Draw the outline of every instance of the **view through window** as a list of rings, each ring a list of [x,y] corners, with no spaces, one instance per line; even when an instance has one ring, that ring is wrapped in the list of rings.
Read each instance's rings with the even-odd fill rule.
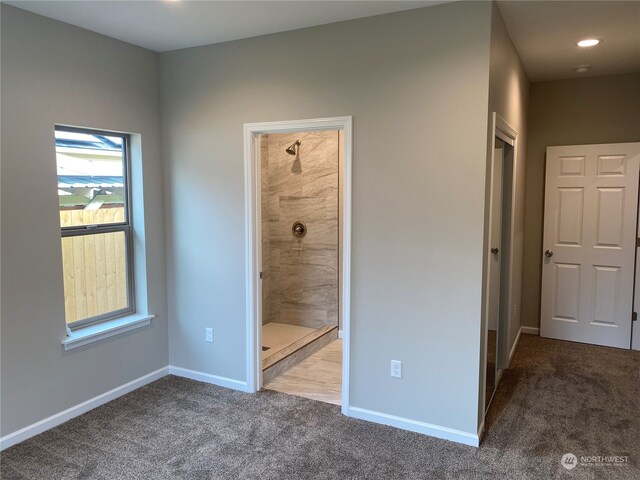
[[[120,316],[133,311],[130,213],[129,209],[127,136],[108,132],[60,127],[56,127],[55,136],[59,205],[61,230],[66,322],[72,328]]]

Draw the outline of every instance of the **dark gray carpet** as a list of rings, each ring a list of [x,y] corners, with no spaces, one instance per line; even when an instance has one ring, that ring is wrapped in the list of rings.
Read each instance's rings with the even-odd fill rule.
[[[640,353],[547,340],[524,335],[510,371],[505,372],[489,415],[486,437],[478,449],[341,416],[337,406],[271,392],[250,395],[171,376],[162,379],[5,451],[0,458],[3,480],[24,479],[307,479],[369,479],[526,478],[537,479],[594,478],[640,479],[640,396],[639,381]],[[568,452],[581,455],[630,455],[630,464],[623,466],[582,466],[568,472],[558,463],[562,455]]]

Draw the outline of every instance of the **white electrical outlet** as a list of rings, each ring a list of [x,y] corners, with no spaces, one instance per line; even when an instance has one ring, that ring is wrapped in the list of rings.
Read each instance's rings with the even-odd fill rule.
[[[213,329],[211,328],[206,328],[206,342],[211,343],[213,343]]]
[[[397,360],[391,360],[391,377],[398,378],[402,378],[402,362]]]

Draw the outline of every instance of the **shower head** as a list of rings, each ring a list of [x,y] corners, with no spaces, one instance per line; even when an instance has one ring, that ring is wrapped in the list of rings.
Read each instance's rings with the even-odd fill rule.
[[[296,150],[296,146],[298,146],[298,148],[301,144],[300,140],[297,140],[285,150],[286,152],[287,153],[291,155],[296,155],[297,151]]]

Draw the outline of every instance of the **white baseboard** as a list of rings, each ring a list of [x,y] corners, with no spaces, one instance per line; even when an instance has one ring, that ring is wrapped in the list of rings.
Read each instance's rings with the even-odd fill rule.
[[[479,447],[479,435],[476,433],[471,433],[405,418],[351,406],[347,410],[347,416],[380,424],[392,426],[398,428],[439,438],[475,447]]]
[[[343,332],[342,330],[338,330],[338,337],[339,339],[343,339]]]
[[[538,327],[534,327],[522,326],[521,329],[521,333],[526,334],[534,335],[538,335],[540,334],[540,330]]]
[[[522,333],[522,326],[518,331],[516,338],[512,346],[511,350],[509,354],[509,366],[514,356]]]
[[[228,388],[245,392],[249,392],[249,390],[247,382],[237,380],[206,373],[173,366],[168,367],[169,374],[181,377],[187,378],[205,383],[212,384]]]
[[[89,411],[167,375],[169,371],[168,367],[164,367],[88,400],[14,432],[0,438],[0,451],[10,447],[25,440],[68,421]]]

